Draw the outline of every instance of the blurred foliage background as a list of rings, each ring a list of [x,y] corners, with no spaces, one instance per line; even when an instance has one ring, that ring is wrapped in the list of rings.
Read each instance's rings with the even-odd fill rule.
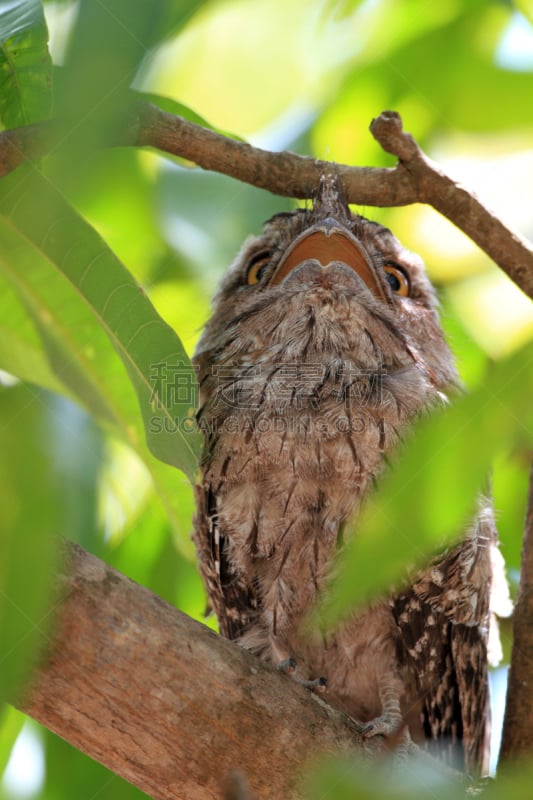
[[[449,172],[472,188],[504,219],[532,240],[531,189],[533,182],[533,6],[530,0],[340,0],[165,0],[154,5],[150,0],[58,0],[42,4],[34,0],[0,1],[0,36],[8,45],[0,59],[0,116],[6,129],[68,112],[70,133],[41,164],[43,198],[53,186],[108,245],[144,289],[158,313],[177,333],[191,355],[220,277],[249,233],[258,231],[264,218],[295,204],[154,152],[93,147],[102,133],[112,132],[123,91],[128,86],[179,102],[183,113],[271,150],[285,149],[357,165],[392,165],[368,132],[370,120],[385,108],[397,109],[423,148]],[[193,507],[192,488],[184,474],[154,458],[144,443],[142,422],[131,381],[112,341],[63,276],[49,274],[35,248],[36,217],[20,220],[15,241],[10,224],[0,228],[0,361],[1,451],[0,630],[4,624],[0,670],[4,697],[19,683],[46,624],[43,613],[55,556],[51,538],[57,532],[76,541],[194,617],[202,620],[205,604],[189,537]],[[467,238],[430,208],[356,209],[391,227],[405,245],[421,253],[442,300],[442,317],[465,384],[471,391],[482,385],[496,360],[532,357],[515,355],[533,336],[532,303]],[[143,795],[7,705],[0,711],[0,791],[4,798],[124,800]],[[523,422],[493,447],[493,487],[503,550],[514,584],[517,580],[526,497],[531,437],[530,422]],[[346,764],[333,777],[327,770],[308,792],[317,798],[383,796],[383,787],[365,793],[345,779]],[[0,188],[0,201],[7,208],[15,190],[10,176]],[[505,652],[509,655],[509,629],[504,629]]]

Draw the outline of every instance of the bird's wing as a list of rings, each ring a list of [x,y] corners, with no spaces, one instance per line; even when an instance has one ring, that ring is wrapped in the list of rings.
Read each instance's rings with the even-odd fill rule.
[[[491,550],[497,547],[497,536],[491,507],[484,507],[460,543],[417,574],[410,588],[392,600],[392,606],[400,632],[405,659],[413,668],[420,694],[421,725],[428,744],[448,756],[458,766],[478,774],[484,774],[488,768],[490,721],[487,654],[492,568]]]
[[[257,617],[258,609],[258,599],[253,586],[245,576],[238,572],[229,555],[230,542],[219,527],[215,493],[210,486],[198,486],[196,492],[197,512],[195,522],[194,538],[199,557],[200,568],[207,590],[210,603],[218,619],[221,634],[230,639],[238,639],[249,627]]]

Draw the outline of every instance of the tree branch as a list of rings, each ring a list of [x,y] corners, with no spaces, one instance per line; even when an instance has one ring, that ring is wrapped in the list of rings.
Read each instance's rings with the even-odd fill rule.
[[[533,297],[533,247],[523,236],[507,227],[470,192],[447,176],[422,152],[412,137],[403,131],[400,116],[394,112],[383,112],[371,125],[372,134],[385,150],[398,157],[399,161],[395,168],[376,168],[354,167],[317,160],[287,152],[277,153],[263,150],[221,135],[142,101],[134,104],[131,118],[123,133],[113,144],[131,146],[147,146],[190,160],[205,169],[217,171],[276,194],[303,199],[313,196],[323,172],[336,172],[349,202],[369,206],[398,206],[419,202],[431,205],[461,229],[491,257],[528,296]],[[0,133],[0,177],[27,160],[50,151],[54,126],[49,123]]]
[[[212,800],[221,798],[221,785],[235,769],[245,774],[255,798],[300,798],[297,781],[320,752],[372,752],[381,747],[377,739],[362,743],[359,725],[287,677],[185,615],[75,545],[68,545],[67,565],[60,577],[61,593],[55,636],[47,657],[19,705],[20,709],[157,800]]]
[[[52,121],[46,121],[0,132],[0,178],[8,174],[25,162],[31,162],[39,159],[53,149],[57,142],[59,133],[57,122]]]
[[[220,172],[238,180],[269,191],[277,195],[301,199],[314,197],[322,175],[326,172],[334,172],[340,179],[349,202],[375,206],[396,206],[417,202],[416,194],[407,174],[392,168],[355,167],[319,160],[287,151],[273,152],[254,147],[244,142],[229,138],[191,122],[163,111],[152,105],[141,103],[138,107],[137,125],[130,129],[130,141],[125,138],[124,144],[150,146],[162,151],[188,159],[204,169]]]
[[[528,504],[523,542],[519,591],[513,619],[513,644],[500,758],[501,763],[531,756],[533,748],[533,607],[533,462],[530,477]]]
[[[425,155],[411,135],[403,131],[400,115],[395,112],[384,112],[371,123],[371,131],[384,150],[400,158],[397,170],[404,169],[410,176],[409,184],[415,193],[418,202],[429,204],[450,220],[487,253],[528,296],[533,298],[533,248],[526,238],[509,228],[471,192],[450,178],[432,161]]]

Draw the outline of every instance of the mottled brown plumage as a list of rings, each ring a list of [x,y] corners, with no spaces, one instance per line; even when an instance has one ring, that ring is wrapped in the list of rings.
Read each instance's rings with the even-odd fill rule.
[[[194,538],[204,581],[222,633],[275,664],[295,656],[302,678],[326,677],[328,701],[367,724],[366,735],[391,734],[406,722],[413,740],[439,742],[454,749],[469,770],[485,769],[488,731],[487,644],[492,547],[497,543],[493,518],[486,506],[461,543],[416,575],[406,589],[381,600],[330,634],[303,634],[301,623],[328,579],[333,559],[342,545],[347,521],[356,520],[361,503],[383,470],[385,459],[413,418],[446,401],[446,392],[457,383],[457,374],[437,318],[435,296],[420,259],[404,249],[386,228],[350,213],[330,178],[326,178],[312,209],[277,215],[267,222],[261,235],[246,242],[215,299],[214,311],[196,351],[202,399],[197,420],[205,438]]]

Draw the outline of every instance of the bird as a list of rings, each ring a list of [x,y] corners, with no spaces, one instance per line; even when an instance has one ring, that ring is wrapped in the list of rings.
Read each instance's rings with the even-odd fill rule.
[[[489,634],[494,621],[491,602],[495,571],[503,570],[491,500],[482,498],[474,520],[460,538],[380,598],[353,612],[333,630],[311,629],[304,623],[329,585],[348,538],[357,535],[357,520],[366,498],[377,491],[390,458],[417,418],[445,405],[461,383],[439,320],[437,296],[420,257],[404,248],[389,229],[350,210],[336,174],[323,174],[310,206],[276,214],[264,224],[261,234],[249,237],[222,281],[194,356],[200,395],[197,423],[204,437],[193,535],[201,573],[221,634],[276,666],[296,673],[305,685],[325,688],[326,701],[361,722],[364,737],[383,736],[425,747],[472,775],[487,774],[490,725],[488,674]]]

